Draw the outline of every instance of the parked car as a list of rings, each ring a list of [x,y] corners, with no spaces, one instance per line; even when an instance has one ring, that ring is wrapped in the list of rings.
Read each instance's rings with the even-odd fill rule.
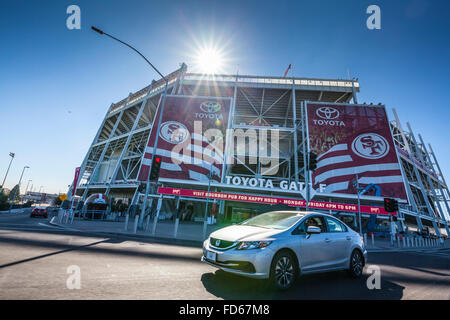
[[[361,277],[367,258],[367,251],[362,237],[341,221],[330,215],[314,212],[282,211],[273,211],[256,216],[241,223],[223,228],[212,233],[209,238],[204,241],[202,261],[224,271],[252,278],[267,279],[273,287],[283,290],[290,289],[299,275],[336,270],[348,270],[353,277]]]
[[[30,214],[30,216],[31,218],[36,217],[41,217],[48,218],[48,213],[47,208],[40,207],[36,207],[34,208],[33,208]]]

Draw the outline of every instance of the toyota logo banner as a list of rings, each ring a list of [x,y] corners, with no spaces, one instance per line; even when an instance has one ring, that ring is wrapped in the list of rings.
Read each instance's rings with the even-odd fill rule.
[[[317,167],[312,176],[313,188],[318,188],[320,184],[326,184],[325,192],[332,193],[357,194],[355,180],[355,174],[359,175],[359,183],[362,188],[361,194],[373,196],[390,197],[407,200],[404,183],[385,108],[381,105],[375,106],[348,104],[329,104],[307,103],[307,119],[309,139],[309,149],[317,155]]]
[[[208,183],[209,179],[220,181],[224,159],[223,150],[230,109],[231,98],[172,95],[167,95],[158,138],[157,153],[162,159],[160,178],[191,180]],[[160,107],[162,99],[160,100],[154,122],[146,147],[138,178],[141,181],[146,181],[149,173],[154,143],[156,139],[157,121],[159,117]]]

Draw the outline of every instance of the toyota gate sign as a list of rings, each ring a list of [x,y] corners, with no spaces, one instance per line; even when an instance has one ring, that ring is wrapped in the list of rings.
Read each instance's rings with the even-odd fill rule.
[[[384,106],[374,106],[347,104],[329,104],[307,103],[308,142],[310,151],[317,154],[317,168],[312,175],[312,181],[314,188],[318,188],[320,184],[326,184],[325,192],[332,193],[357,194],[355,180],[358,173],[360,186],[363,189],[360,194],[384,197],[390,197],[407,200],[403,179]]]

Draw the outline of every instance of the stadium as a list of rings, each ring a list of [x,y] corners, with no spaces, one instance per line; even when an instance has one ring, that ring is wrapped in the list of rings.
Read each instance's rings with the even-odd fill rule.
[[[94,194],[102,194],[112,201],[119,201],[126,205],[131,216],[145,212],[144,216],[155,213],[160,220],[170,218],[182,207],[192,207],[192,221],[204,221],[206,216],[233,223],[272,209],[283,208],[318,210],[336,215],[346,223],[356,227],[361,211],[361,224],[366,231],[384,231],[391,219],[395,220],[399,230],[412,232],[427,229],[432,233],[445,236],[449,234],[449,197],[448,188],[431,145],[424,142],[422,136],[414,133],[410,124],[402,125],[394,109],[394,119],[388,120],[386,109],[382,104],[358,104],[357,96],[360,91],[358,79],[319,79],[240,75],[212,75],[189,73],[186,64],[166,77],[168,87],[157,152],[163,159],[157,188],[145,188],[155,141],[160,108],[166,83],[161,79],[111,105],[104,118],[80,167],[79,179],[70,187],[69,195],[74,187],[80,210],[87,198]],[[209,154],[210,158],[219,157],[218,162],[195,156],[209,147],[204,135],[194,132],[195,120],[203,126],[201,133],[214,127],[224,132],[224,149]],[[171,162],[168,151],[179,142],[194,152],[188,156],[195,161],[178,164]],[[399,209],[394,218],[384,210],[383,203],[385,197],[398,199]],[[308,171],[307,165],[311,151],[317,155],[317,168],[312,172]],[[243,135],[244,146],[233,143],[238,134]],[[177,143],[172,142],[174,131],[178,133]]]

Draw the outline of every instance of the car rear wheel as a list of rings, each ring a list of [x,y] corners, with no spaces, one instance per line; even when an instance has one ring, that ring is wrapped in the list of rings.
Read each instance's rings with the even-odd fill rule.
[[[287,251],[283,251],[276,254],[272,262],[271,269],[270,282],[272,287],[281,290],[286,290],[292,287],[297,277],[298,267],[296,261],[291,253]]]
[[[361,252],[358,250],[354,250],[352,253],[350,260],[350,266],[348,271],[352,277],[357,278],[361,277],[363,270],[363,258]]]

